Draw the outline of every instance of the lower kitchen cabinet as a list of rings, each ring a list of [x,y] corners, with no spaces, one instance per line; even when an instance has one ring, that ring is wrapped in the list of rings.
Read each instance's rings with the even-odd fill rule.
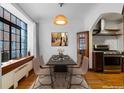
[[[97,52],[93,52],[93,70],[97,72],[103,72],[103,52],[99,52],[101,51]]]
[[[122,57],[122,72],[124,72],[124,57]]]

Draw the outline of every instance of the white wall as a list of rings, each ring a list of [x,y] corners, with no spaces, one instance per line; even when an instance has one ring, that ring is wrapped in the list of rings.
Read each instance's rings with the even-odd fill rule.
[[[35,47],[36,43],[35,45],[36,41],[35,42],[36,38],[35,40],[36,36],[35,35],[36,31],[36,27],[35,29],[36,25],[28,16],[25,16],[27,15],[23,13],[25,12],[23,12],[17,7],[16,7],[9,3],[1,3],[2,8],[3,7],[16,16],[22,20],[26,23],[27,23],[28,27],[27,29],[28,31],[28,50],[30,50],[32,55],[36,55],[36,48]]]
[[[119,52],[120,51],[124,51],[124,31],[123,26],[123,22],[119,24],[121,28],[122,35],[118,37],[117,41],[118,39],[117,43]]]
[[[76,61],[77,61],[77,38],[76,33],[80,31],[82,31],[83,22],[75,20],[69,19],[69,23],[68,24],[64,26],[60,26],[54,25],[52,21],[53,19],[51,18],[46,20],[41,20],[39,26],[39,37],[40,55],[43,55],[45,62],[47,62],[51,56],[51,55],[56,54],[58,54],[57,49],[59,48],[63,48],[65,50],[64,54],[68,54],[70,56]],[[51,46],[51,32],[67,32],[68,34],[68,46],[60,47]]]

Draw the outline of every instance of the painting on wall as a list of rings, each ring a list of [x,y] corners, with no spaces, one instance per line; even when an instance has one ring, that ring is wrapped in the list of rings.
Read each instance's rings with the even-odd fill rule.
[[[65,32],[52,32],[51,35],[51,45],[54,46],[68,46],[68,40],[67,33]]]

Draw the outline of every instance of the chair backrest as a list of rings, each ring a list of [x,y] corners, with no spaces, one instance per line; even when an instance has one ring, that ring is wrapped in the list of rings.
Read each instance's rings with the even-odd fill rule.
[[[38,58],[34,58],[32,63],[35,74],[38,75],[39,69],[40,71],[40,66],[39,59]]]
[[[45,65],[44,61],[43,56],[39,56],[38,59],[41,66]]]
[[[81,66],[82,70],[82,74],[86,74],[88,70],[88,67],[89,61],[88,57],[84,56],[83,59],[82,64],[82,68]]]
[[[82,55],[78,55],[78,60],[77,65],[81,66],[82,62]]]

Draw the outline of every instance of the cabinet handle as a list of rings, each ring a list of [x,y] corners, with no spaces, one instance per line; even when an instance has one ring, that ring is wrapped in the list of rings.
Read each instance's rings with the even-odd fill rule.
[[[15,72],[16,73],[28,65],[28,64],[25,65],[17,69]]]

